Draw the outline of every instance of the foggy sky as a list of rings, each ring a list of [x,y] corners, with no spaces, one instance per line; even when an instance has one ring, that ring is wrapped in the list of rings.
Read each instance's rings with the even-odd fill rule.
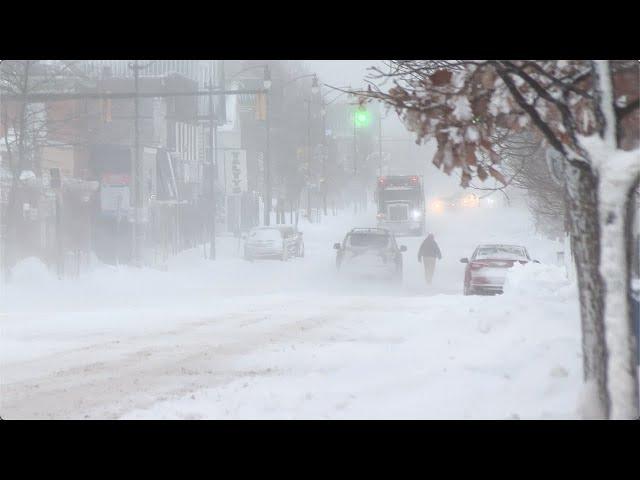
[[[402,149],[403,153],[411,156],[416,168],[416,173],[423,174],[428,178],[430,192],[441,194],[449,193],[459,190],[459,179],[455,175],[450,177],[438,171],[431,163],[433,157],[435,145],[428,145],[418,146],[414,144],[415,136],[406,130],[405,126],[400,121],[396,113],[391,110],[386,113],[383,122],[383,136],[389,140],[385,145],[384,150],[393,150],[393,146],[397,141],[410,142],[408,150]],[[305,60],[304,62],[312,73],[317,73],[322,82],[337,87],[351,85],[352,89],[366,87],[365,77],[370,73],[366,70],[372,66],[383,67],[382,60]],[[401,172],[405,174],[414,172]]]

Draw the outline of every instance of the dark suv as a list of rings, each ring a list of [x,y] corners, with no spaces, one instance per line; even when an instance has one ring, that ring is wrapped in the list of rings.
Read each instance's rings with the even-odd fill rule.
[[[336,265],[338,271],[373,277],[383,277],[398,282],[402,281],[403,264],[402,253],[406,251],[406,247],[397,245],[395,237],[390,230],[381,228],[355,228],[347,233],[342,243],[336,243],[333,247],[337,250]]]

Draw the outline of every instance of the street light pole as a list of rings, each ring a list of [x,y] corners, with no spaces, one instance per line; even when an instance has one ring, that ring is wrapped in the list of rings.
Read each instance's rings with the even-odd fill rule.
[[[307,118],[307,154],[306,152],[307,169],[308,175],[310,180],[311,166],[311,107],[312,97],[305,101],[308,103]],[[282,85],[283,89],[289,85],[301,79],[312,77],[311,95],[315,94],[319,92],[318,76],[315,73],[313,74],[309,74],[301,75],[290,80]],[[307,215],[311,223],[311,190],[307,181]]]
[[[271,86],[271,78],[269,68],[267,64],[264,68],[265,107],[265,124],[266,132],[265,165],[265,194],[264,217],[264,225],[269,226],[270,222],[271,203],[272,203],[271,197],[272,193],[271,188],[271,176],[270,153],[270,123],[269,100],[269,90]]]
[[[328,149],[326,139],[326,110],[324,101],[321,97],[322,107],[321,113],[322,115],[322,143],[323,147],[322,166],[322,176],[323,180],[322,184],[323,200],[323,208],[324,216],[327,216],[327,177],[326,162],[328,155]]]
[[[357,181],[357,124],[355,116],[356,115],[354,112],[353,127],[353,159],[354,167],[353,165],[354,171],[354,186],[356,190],[358,190]],[[358,208],[358,199],[359,191],[356,194],[356,199],[354,202],[354,213],[357,214]]]
[[[134,154],[131,160],[131,164],[130,173],[131,177],[130,186],[130,205],[134,210],[134,218],[132,224],[132,247],[131,251],[133,264],[137,266],[142,266],[142,244],[143,234],[141,212],[143,207],[144,171],[141,158],[139,123],[139,101],[140,97],[139,86],[139,71],[145,69],[155,62],[153,61],[141,66],[138,60],[134,60],[133,64],[128,64],[134,73],[134,90],[133,94],[134,102]],[[144,96],[148,98],[155,95],[146,93]],[[124,96],[130,98],[129,93]]]
[[[311,174],[311,114],[311,99],[309,99],[307,103],[308,103],[307,116],[307,173],[308,177],[307,188],[307,215],[310,223],[312,223],[311,208],[311,190],[310,186]]]
[[[215,138],[217,133],[217,123],[214,118],[213,99],[213,82],[210,76],[208,88],[210,93],[209,98],[209,154],[210,172],[211,202],[210,251],[209,260],[216,260],[216,202],[215,185],[217,162],[217,139]]]
[[[379,108],[378,115],[379,125],[379,176],[382,176],[382,116]]]
[[[131,173],[133,190],[132,195],[132,201],[134,212],[134,216],[132,226],[132,260],[134,265],[140,266],[140,234],[141,228],[140,221],[140,217],[142,177],[142,172],[140,155],[139,134],[139,70],[141,69],[137,59],[131,67],[134,72],[134,153]]]

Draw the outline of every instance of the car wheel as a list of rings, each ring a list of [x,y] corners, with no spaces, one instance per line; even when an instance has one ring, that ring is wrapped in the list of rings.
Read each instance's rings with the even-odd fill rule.
[[[472,288],[465,284],[463,293],[465,296],[474,295],[474,292]]]

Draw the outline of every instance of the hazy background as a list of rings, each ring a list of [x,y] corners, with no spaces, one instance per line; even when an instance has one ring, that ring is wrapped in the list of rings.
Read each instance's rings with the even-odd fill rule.
[[[407,131],[395,112],[390,110],[385,115],[383,122],[383,150],[392,154],[392,164],[403,163],[402,170],[394,173],[410,174],[417,173],[425,176],[427,195],[448,195],[461,190],[459,186],[459,178],[455,175],[450,177],[439,171],[431,163],[435,150],[435,143],[419,146],[415,144],[415,136]],[[366,88],[367,83],[365,79],[369,73],[368,68],[375,66],[382,68],[385,64],[380,60],[305,60],[304,62],[312,72],[317,73],[323,83],[338,87],[350,85],[353,89]]]

